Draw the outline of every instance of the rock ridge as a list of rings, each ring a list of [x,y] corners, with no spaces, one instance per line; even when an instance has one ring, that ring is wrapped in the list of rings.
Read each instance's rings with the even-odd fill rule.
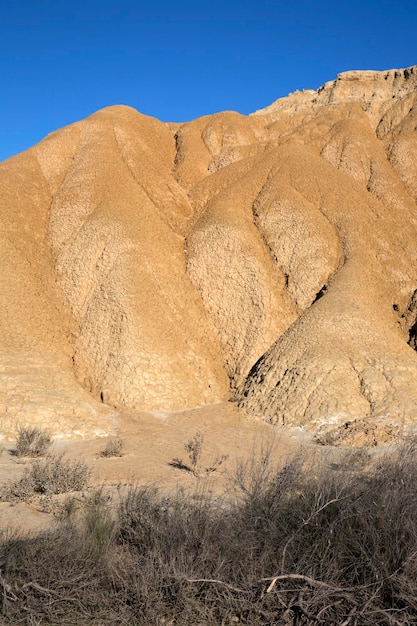
[[[352,102],[358,102],[372,120],[376,124],[392,105],[391,99],[402,99],[415,92],[417,85],[417,65],[408,68],[383,71],[365,70],[353,70],[339,73],[335,79],[327,82],[315,90],[296,91],[285,98],[280,98],[265,108],[257,111],[251,115],[262,115],[269,114],[274,115],[295,112],[306,109]]]

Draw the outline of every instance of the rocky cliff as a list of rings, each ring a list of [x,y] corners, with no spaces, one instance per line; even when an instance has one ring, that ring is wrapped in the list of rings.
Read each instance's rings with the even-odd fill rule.
[[[247,117],[229,111],[182,124],[166,124],[123,106],[110,107],[54,133],[29,150],[0,164],[1,307],[0,312],[0,413],[4,432],[22,421],[47,425],[64,435],[106,432],[115,409],[174,410],[233,398],[250,413],[279,424],[301,425],[314,429],[323,424],[342,424],[350,419],[386,419],[412,424],[417,418],[417,66],[403,70],[346,72],[317,90],[292,94]]]

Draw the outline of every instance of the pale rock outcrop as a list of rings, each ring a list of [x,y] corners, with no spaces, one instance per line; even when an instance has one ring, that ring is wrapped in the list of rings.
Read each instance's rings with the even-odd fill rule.
[[[374,130],[386,117],[391,117],[391,111],[395,108],[398,112],[398,102],[406,101],[417,88],[417,65],[405,69],[381,71],[363,70],[346,71],[338,74],[335,80],[327,82],[316,91],[308,90],[291,94],[286,98],[279,99],[266,108],[256,111],[255,115],[271,114],[274,118],[279,114],[305,113],[310,110],[342,104],[359,104],[367,114]]]

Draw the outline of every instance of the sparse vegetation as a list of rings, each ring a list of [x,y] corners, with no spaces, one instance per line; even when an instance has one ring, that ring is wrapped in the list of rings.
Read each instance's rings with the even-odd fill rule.
[[[49,432],[43,429],[35,427],[23,427],[23,426],[18,429],[16,443],[16,456],[21,457],[33,457],[44,456],[52,443],[52,438]]]
[[[1,624],[62,624],[139,625],[175,623],[184,626],[217,626],[238,623],[249,625],[324,626],[411,626],[417,623],[417,500],[414,493],[417,479],[417,444],[411,441],[398,450],[380,456],[350,452],[328,463],[299,454],[278,471],[272,468],[267,455],[239,465],[234,481],[222,497],[216,497],[198,481],[196,493],[181,490],[169,495],[149,486],[128,489],[117,506],[100,492],[83,499],[74,516],[72,509],[53,529],[31,538],[4,535],[0,543]]]
[[[49,496],[74,491],[80,491],[86,487],[90,471],[87,465],[81,461],[72,461],[64,458],[63,454],[59,455],[47,455],[44,459],[34,461],[30,466],[26,467],[20,479],[11,483],[7,486],[3,495],[3,499],[12,498],[28,501],[36,495],[42,495]]]
[[[204,435],[198,430],[193,437],[186,443],[184,444],[184,448],[188,455],[189,461],[191,466],[191,470],[195,473],[196,471],[197,465],[200,459],[202,451],[204,440]]]
[[[188,457],[188,463],[184,463],[182,459],[178,458],[174,458],[170,463],[171,466],[191,473],[198,478],[216,471],[227,459],[228,455],[218,455],[215,459],[209,466],[203,467],[201,465],[201,458],[204,440],[204,435],[198,430],[191,439],[184,444],[184,449],[187,453]]]
[[[108,439],[108,440],[104,449],[99,452],[100,456],[107,458],[119,457],[123,456],[124,450],[124,441],[119,438],[114,439]]]

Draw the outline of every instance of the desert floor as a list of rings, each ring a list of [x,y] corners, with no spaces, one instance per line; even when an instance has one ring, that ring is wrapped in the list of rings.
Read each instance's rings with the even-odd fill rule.
[[[211,489],[221,491],[235,474],[237,464],[259,454],[268,447],[272,448],[271,461],[278,466],[282,465],[302,447],[309,449],[313,446],[311,435],[300,429],[288,429],[281,427],[274,427],[262,421],[249,418],[232,403],[220,403],[199,408],[168,413],[156,412],[132,412],[118,415],[115,419],[114,436],[122,439],[124,443],[124,453],[122,457],[106,458],[99,455],[107,444],[107,438],[60,440],[54,441],[49,452],[55,455],[64,452],[68,459],[83,460],[91,469],[90,488],[153,484],[169,491],[179,486],[192,489],[203,484]],[[20,502],[0,502],[0,529],[7,530],[37,531],[50,525],[54,519],[53,512],[46,512],[41,500],[32,504]],[[18,479],[31,459],[19,459],[14,455],[14,444],[6,444],[0,458],[0,487],[10,481]],[[198,431],[204,438],[199,465],[203,478],[196,478],[190,472],[173,467],[170,463],[175,459],[181,459],[186,465],[189,461],[184,446]],[[205,477],[205,468],[210,467],[223,455],[228,457],[216,471]]]

